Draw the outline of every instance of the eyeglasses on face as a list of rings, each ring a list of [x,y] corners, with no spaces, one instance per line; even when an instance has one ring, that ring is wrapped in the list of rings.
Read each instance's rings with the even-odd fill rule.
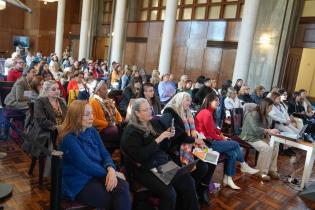
[[[148,112],[152,112],[152,108],[150,107],[146,107],[148,108],[141,109],[138,111]]]

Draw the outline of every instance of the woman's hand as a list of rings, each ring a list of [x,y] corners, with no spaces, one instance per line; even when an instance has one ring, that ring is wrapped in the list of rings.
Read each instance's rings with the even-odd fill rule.
[[[114,169],[115,168],[109,167],[107,169],[108,172],[106,178],[105,186],[107,191],[109,192],[113,190],[117,185],[117,180],[116,173]]]
[[[156,143],[159,143],[163,141],[164,139],[173,137],[173,135],[171,131],[170,133],[170,129],[168,129],[161,134],[160,135],[159,137],[155,139]]]
[[[279,134],[280,133],[278,129],[267,129],[267,133],[270,134]]]

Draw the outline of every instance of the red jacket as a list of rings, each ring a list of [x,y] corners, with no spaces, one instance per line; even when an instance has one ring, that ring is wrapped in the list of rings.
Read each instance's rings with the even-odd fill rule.
[[[8,73],[7,77],[7,81],[15,81],[13,82],[17,81],[22,75],[23,73],[24,72],[16,69],[11,69]]]
[[[220,136],[221,132],[220,129],[217,128],[213,116],[214,109],[210,108],[206,109],[204,109],[200,111],[197,115],[195,119],[195,123],[196,129],[199,133],[201,133],[207,138],[217,140],[224,140],[224,137]]]

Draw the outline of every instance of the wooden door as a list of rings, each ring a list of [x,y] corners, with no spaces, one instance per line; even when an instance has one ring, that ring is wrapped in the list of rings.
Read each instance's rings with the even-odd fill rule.
[[[283,77],[281,83],[281,87],[285,89],[290,93],[292,93],[295,89],[295,87],[299,70],[303,49],[304,48],[290,48],[286,60],[285,69]]]

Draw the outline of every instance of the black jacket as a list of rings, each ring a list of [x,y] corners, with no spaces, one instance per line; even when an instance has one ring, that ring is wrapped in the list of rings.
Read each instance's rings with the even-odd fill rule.
[[[207,95],[207,94],[214,93],[216,92],[211,88],[205,85],[204,86],[203,85],[195,95],[195,102],[198,104],[202,104],[202,103],[204,99]]]
[[[132,159],[141,164],[142,169],[150,169],[165,163],[170,159],[168,154],[166,152],[169,148],[170,144],[170,140],[166,139],[159,144],[156,143],[155,140],[158,136],[153,136],[152,134],[146,135],[144,131],[129,123],[124,129],[121,140],[121,147],[123,151],[129,155]],[[159,133],[161,127],[157,120],[152,120],[151,123],[155,130]]]
[[[240,95],[238,96],[239,100],[243,101],[245,103],[254,103],[254,102],[249,94],[243,94],[245,95]]]

